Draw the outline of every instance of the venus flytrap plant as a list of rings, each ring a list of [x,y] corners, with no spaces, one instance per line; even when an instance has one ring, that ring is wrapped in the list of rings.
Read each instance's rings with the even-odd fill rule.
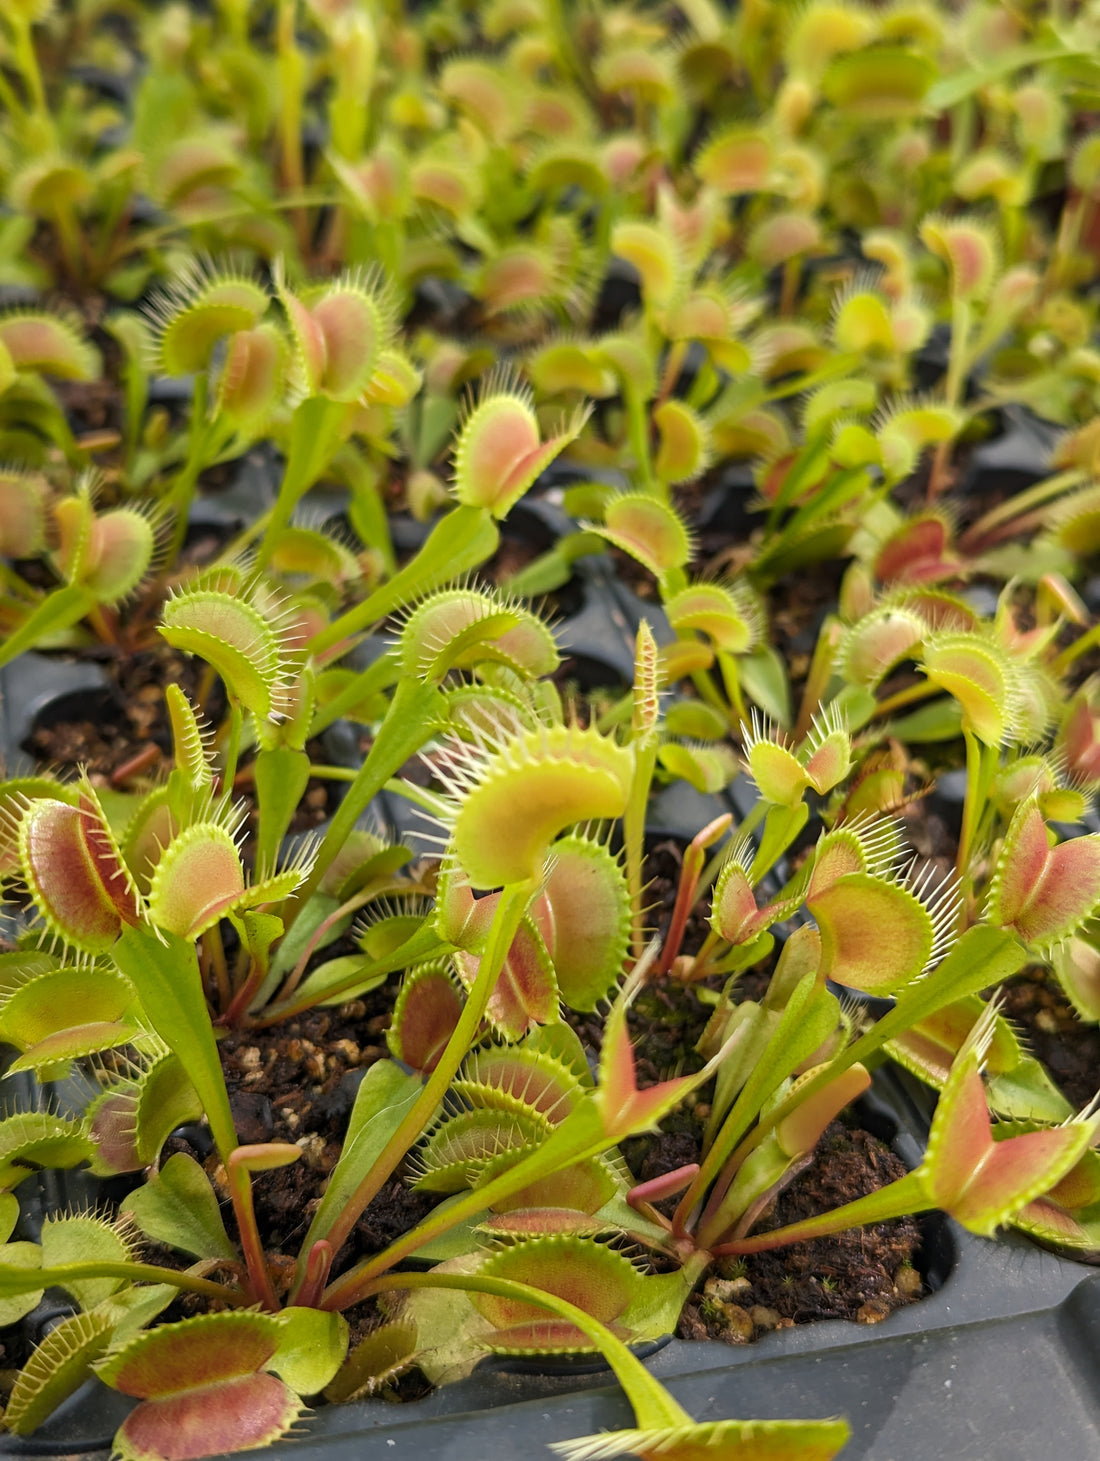
[[[460,506],[437,526],[418,556],[387,583],[313,639],[309,647],[317,654],[411,600],[480,562],[497,544],[494,519],[505,514],[516,498],[581,429],[583,412],[558,436],[543,445],[529,399],[502,379],[493,385],[460,426],[455,448],[455,491]],[[367,761],[351,786],[321,847],[312,881],[306,884],[307,898],[372,797],[448,718],[438,687],[454,667],[476,664],[480,646],[535,619],[518,608],[506,607],[494,617],[493,606],[483,596],[471,595],[472,618],[455,605],[459,617],[452,622],[445,610],[437,620],[427,614],[409,620],[412,627],[402,651],[404,673]],[[547,673],[558,660],[529,635],[518,637],[515,653],[503,661],[526,678]],[[489,647],[480,656],[488,661],[498,653]],[[388,677],[392,661],[375,670]]]
[[[1003,746],[1027,735],[1025,689],[1021,669],[1001,647],[970,632],[933,635],[926,638],[922,670],[931,683],[952,693],[962,706],[962,731],[967,750],[967,789],[956,866],[961,875],[966,873],[974,850],[975,838]]]
[[[63,584],[42,594],[19,585],[22,614],[0,652],[0,664],[51,638],[64,643],[82,620],[105,645],[118,647],[130,637],[120,622],[120,609],[138,596],[162,558],[168,522],[160,506],[146,502],[101,509],[102,483],[93,473],[83,473],[69,495],[56,495],[46,511],[45,494],[16,476],[7,483],[13,547],[37,548],[47,533],[52,540],[51,566]]]
[[[260,867],[271,867],[309,777],[309,759],[303,749],[312,716],[312,671],[289,633],[294,610],[270,591],[260,576],[225,567],[199,579],[195,586],[179,589],[166,603],[160,632],[173,647],[201,655],[221,676],[229,695],[231,711],[222,772],[223,786],[231,788],[236,777],[244,713],[249,715],[249,730],[258,747],[253,773],[259,805],[257,857]]]
[[[952,1065],[934,1116],[926,1156],[918,1169],[867,1198],[858,1199],[822,1218],[814,1218],[753,1238],[734,1239],[722,1245],[722,1252],[732,1254],[753,1252],[905,1213],[939,1206],[970,1230],[987,1238],[1029,1204],[1053,1188],[1076,1166],[1089,1147],[1096,1128],[1096,1116],[1090,1109],[1062,1125],[1018,1134],[1001,1133],[991,1124],[980,1072],[983,1057],[991,1037],[994,1006],[979,1020]]]
[[[853,822],[820,837],[813,859],[777,898],[759,907],[753,886],[760,876],[744,840],[732,847],[720,872],[713,899],[712,932],[687,975],[721,971],[733,976],[701,1043],[706,1054],[727,1043],[704,1140],[703,1162],[657,1192],[636,1188],[630,1200],[645,1205],[652,1197],[685,1191],[670,1227],[671,1239],[698,1253],[713,1253],[725,1233],[744,1233],[756,1219],[765,1198],[791,1179],[832,1116],[859,1093],[868,1077],[849,1039],[850,1021],[825,985],[826,978],[860,991],[882,993],[920,987],[948,952],[957,916],[957,898],[952,887],[937,888],[926,878],[904,878],[896,871],[902,848],[897,827],[887,822]],[[804,926],[787,939],[763,1003],[733,1002],[738,971],[771,952],[769,926],[794,914],[801,904],[818,927]]]
[[[323,1239],[336,1251],[360,1213],[420,1133],[447,1090],[489,1010],[495,987],[512,951],[556,833],[583,819],[620,816],[625,809],[632,766],[631,753],[594,733],[567,727],[516,734],[496,748],[487,746],[473,752],[456,748],[450,808],[441,807],[456,864],[475,887],[503,886],[486,932],[476,940],[477,964],[468,971],[466,997],[457,1021],[423,1086],[356,1185],[342,1211],[324,1228]],[[414,1230],[377,1260],[372,1260],[338,1281],[323,1301],[330,1308],[354,1302],[357,1285],[384,1269],[439,1229],[438,1220],[428,1219],[425,1232]],[[527,1161],[535,1176],[553,1171],[552,1158],[538,1148]],[[521,825],[510,820],[510,806],[521,784],[528,816]],[[448,1210],[445,1225],[450,1226],[462,1216],[461,1203]],[[492,1185],[478,1195],[472,1212],[488,1204]],[[315,1226],[307,1241],[321,1241],[321,1230]],[[307,1280],[300,1261],[297,1287]],[[590,1155],[586,1145],[572,1161]]]
[[[621,1340],[592,1318],[588,1310],[545,1288],[486,1272],[474,1275],[412,1274],[392,1275],[379,1286],[379,1292],[424,1288],[450,1287],[501,1301],[495,1307],[549,1312],[557,1320],[582,1332],[597,1348],[624,1389],[634,1411],[635,1428],[550,1445],[552,1450],[572,1461],[599,1461],[605,1457],[631,1454],[647,1458],[662,1456],[681,1461],[700,1455],[723,1456],[731,1445],[747,1461],[782,1461],[785,1456],[803,1461],[828,1461],[846,1441],[849,1431],[843,1421],[720,1421],[697,1424],[649,1374]]]

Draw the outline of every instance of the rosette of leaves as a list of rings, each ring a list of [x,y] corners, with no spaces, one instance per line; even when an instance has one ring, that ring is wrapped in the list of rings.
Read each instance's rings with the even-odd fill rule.
[[[517,931],[485,1013],[490,1026],[500,1037],[517,1040],[538,1026],[557,1021],[560,1002],[578,1010],[593,1011],[620,981],[627,956],[633,912],[624,868],[602,842],[574,833],[550,842],[542,883]],[[439,877],[434,923],[439,936],[453,947],[454,976],[462,987],[473,984],[500,896],[494,892],[475,899],[466,874],[455,859],[446,861]],[[436,1026],[457,1003],[453,982],[428,965],[409,972],[395,1015],[394,1032],[407,1060],[411,1049],[424,1047],[424,1037],[416,1033],[420,1020]]]
[[[807,1159],[826,1123],[867,1084],[865,1062],[886,1044],[916,1069],[935,1050],[950,1049],[938,1066],[940,1079],[982,1009],[980,999],[961,1028],[959,1022],[986,984],[1021,967],[1024,951],[1006,929],[971,928],[956,945],[960,900],[952,881],[937,887],[929,877],[898,874],[903,848],[896,823],[856,820],[820,836],[812,858],[780,893],[760,900],[756,887],[770,863],[743,840],[730,850],[714,889],[711,936],[682,977],[720,970],[732,976],[699,1047],[711,1059],[724,1047],[700,1163],[632,1190],[629,1201],[650,1219],[662,1222],[668,1235],[660,1247],[688,1243],[702,1253],[753,1251],[769,1242],[746,1237],[766,1203]],[[1056,1091],[1016,1050],[998,1057],[997,1101],[1041,1119],[1073,1114],[1059,1106]],[[787,937],[763,1001],[737,999],[737,973],[771,951],[770,926],[797,913],[801,906],[812,920]],[[896,1000],[893,1011],[861,1034],[825,983],[826,977],[865,992],[890,992]],[[660,1218],[651,1203],[683,1192],[673,1220]],[[1037,1161],[1034,1180],[1052,1187],[1060,1175]],[[962,1029],[954,1048],[945,1046],[943,1031]],[[1025,1195],[1000,1218],[1003,1222],[1031,1198]]]

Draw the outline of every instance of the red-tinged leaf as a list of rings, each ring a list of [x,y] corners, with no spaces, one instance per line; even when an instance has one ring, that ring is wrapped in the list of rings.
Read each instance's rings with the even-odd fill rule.
[[[1087,698],[1081,697],[1074,701],[1061,732],[1061,740],[1070,774],[1090,783],[1100,780],[1100,716]]]
[[[1046,1242],[1055,1242],[1074,1247],[1096,1247],[1094,1242],[1084,1227],[1068,1212],[1052,1201],[1047,1194],[1024,1206],[1016,1215],[1013,1223],[1026,1232]]]
[[[470,410],[460,430],[454,452],[454,490],[461,503],[489,508],[495,518],[502,518],[552,460],[579,434],[588,413],[581,411],[574,414],[557,435],[542,443],[530,392],[514,385],[507,376],[491,379],[481,400]]]
[[[321,388],[336,399],[351,401],[363,393],[373,372],[385,331],[381,311],[377,302],[368,291],[352,286],[336,285],[311,310],[312,320],[320,331],[325,351],[325,366]]]
[[[683,523],[673,510],[652,496],[644,493],[627,493],[612,499],[606,508],[603,535],[643,564],[650,572],[659,577],[670,569],[683,566],[687,562],[691,549],[691,540]]]
[[[996,924],[1013,926],[1025,910],[1030,893],[1038,887],[1047,871],[1050,844],[1046,826],[1036,803],[1030,800],[1018,810],[1006,836],[990,896],[987,917]]]
[[[1077,927],[1092,913],[1100,899],[1100,835],[1094,834],[1061,844],[1050,851],[1041,881],[1032,891],[1015,923],[1018,932],[1027,942],[1045,944],[1059,940]]]
[[[956,1198],[950,1210],[957,1220],[973,1230],[990,1234],[1023,1205],[1040,1195],[1051,1183],[1056,1172],[1063,1169],[1067,1159],[1077,1160],[1083,1144],[1081,1128],[1072,1126],[1061,1126],[993,1142],[986,1158],[965,1191]]]
[[[874,562],[874,571],[877,578],[884,583],[901,582],[912,583],[945,576],[954,571],[954,566],[945,560],[949,544],[949,530],[944,520],[934,515],[928,515],[908,522],[888,539],[879,552]]]
[[[893,666],[911,654],[921,642],[926,631],[924,623],[918,614],[907,609],[886,607],[872,612],[853,627],[846,638],[844,650],[845,674],[858,684],[870,686],[877,684]]]
[[[461,1016],[462,999],[447,969],[440,964],[422,964],[408,970],[395,1006],[392,1024],[387,1034],[387,1041],[393,1055],[418,1071],[429,1073],[435,1068]]]
[[[140,916],[137,897],[94,795],[83,788],[78,808],[45,797],[32,802],[20,826],[20,850],[22,870],[37,905],[51,931],[74,946],[93,954],[107,950],[126,924],[135,924]]]
[[[500,1354],[559,1354],[593,1349],[592,1341],[576,1326],[559,1319],[540,1319],[489,1332],[480,1340],[488,1350]],[[604,1326],[619,1337],[625,1337],[626,1330],[612,1322]]]
[[[817,897],[840,878],[848,874],[866,871],[866,863],[857,841],[852,839],[831,838],[819,847],[815,857],[807,899]]]
[[[627,1199],[634,1207],[643,1202],[650,1203],[660,1201],[672,1196],[676,1196],[685,1190],[699,1171],[699,1163],[690,1163],[638,1184],[629,1191]]]
[[[755,896],[745,871],[737,862],[730,861],[722,870],[714,893],[711,918],[712,926],[721,937],[733,945],[751,934],[753,923],[758,912]]]
[[[90,1109],[89,1133],[95,1145],[93,1169],[98,1175],[111,1175],[139,1170],[144,1164],[137,1148],[138,1097],[129,1091],[107,1093],[95,1101]]]
[[[602,1225],[588,1214],[575,1208],[551,1207],[523,1207],[489,1215],[479,1225],[479,1230],[495,1237],[520,1238],[532,1238],[555,1235],[569,1235],[582,1236],[598,1232]]]
[[[481,1272],[490,1277],[530,1284],[580,1308],[604,1324],[612,1324],[629,1306],[641,1277],[628,1258],[616,1250],[603,1245],[565,1237],[545,1237],[505,1248],[492,1255],[482,1266]],[[536,1326],[561,1322],[548,1318],[546,1310],[531,1302],[488,1294],[478,1294],[472,1299],[479,1311],[500,1330],[512,1331],[515,1326]],[[570,1324],[566,1326],[572,1335],[569,1348],[592,1348],[592,1343]]]
[[[181,1395],[195,1388],[252,1375],[276,1353],[281,1336],[277,1317],[253,1312],[237,1311],[202,1315],[142,1333],[111,1354],[96,1368],[104,1381],[124,1393],[143,1399]]]
[[[620,977],[629,946],[630,926],[630,896],[622,866],[604,845],[579,837],[568,837],[553,843],[553,862],[543,890],[530,911],[552,958],[561,997],[572,1009],[593,1011]]]
[[[0,554],[15,559],[36,556],[45,545],[47,486],[45,478],[16,470],[0,470]]]
[[[636,1085],[634,1056],[627,1029],[625,1008],[618,1004],[608,1017],[600,1060],[600,1080],[595,1101],[607,1135],[620,1138],[655,1128],[660,1119],[672,1109],[694,1084],[690,1077],[675,1078],[639,1091]]]
[[[828,1124],[848,1105],[868,1089],[871,1079],[869,1072],[857,1062],[829,1082],[807,1100],[797,1107],[776,1127],[776,1134],[781,1150],[789,1157],[811,1152]],[[816,1068],[805,1073],[801,1078],[805,1083],[818,1073]],[[791,1095],[798,1093],[796,1085]]]
[[[465,499],[491,506],[507,495],[508,481],[521,463],[529,459],[540,448],[539,433],[533,409],[525,397],[500,396],[487,401],[472,414],[464,429],[460,441],[462,474],[468,477]]]
[[[869,993],[888,994],[918,976],[930,957],[934,939],[933,921],[917,897],[905,889],[862,872],[844,875],[806,903],[821,932],[823,972],[838,982]]]
[[[1034,798],[1019,808],[1007,833],[991,889],[986,914],[991,923],[1014,929],[1025,942],[1041,946],[1055,944],[1077,930],[1100,901],[1100,835],[1083,836],[1051,848],[1046,825]]]
[[[847,774],[851,765],[851,740],[845,731],[836,731],[827,736],[806,759],[805,768],[808,779],[818,793],[823,794],[833,789]]]
[[[255,431],[275,407],[283,388],[282,376],[287,347],[280,333],[269,324],[261,324],[254,329],[240,330],[229,338],[219,382],[216,411],[238,427],[248,432]]]
[[[262,1372],[222,1381],[196,1392],[145,1401],[134,1410],[114,1436],[114,1453],[122,1461],[184,1461],[265,1446],[284,1436],[304,1410],[297,1396],[276,1376]]]
[[[701,151],[695,162],[700,179],[731,196],[748,192],[755,193],[764,189],[772,164],[773,144],[765,131],[739,126],[719,132]]]
[[[497,1213],[525,1210],[569,1210],[575,1217],[579,1214],[589,1216],[598,1212],[617,1192],[617,1183],[606,1165],[599,1159],[593,1158],[562,1169],[547,1177],[535,1180],[519,1191],[492,1204]],[[479,1185],[483,1185],[511,1164],[512,1159],[506,1157],[488,1167]]]
[[[75,317],[52,316],[44,312],[18,311],[0,315],[0,344],[6,349],[16,369],[37,370],[63,379],[90,380],[98,376],[100,368],[99,353],[83,338],[83,327]]]
[[[104,603],[115,604],[131,593],[148,571],[155,547],[155,531],[147,517],[135,510],[119,509],[95,518],[92,524],[86,562],[82,574],[82,582]]]
[[[558,1017],[559,1005],[557,984],[548,952],[532,920],[525,917],[516,933],[487,1005],[486,1016],[495,1028],[511,1040],[518,1040],[535,1026],[549,1023]],[[460,951],[455,956],[456,965],[468,988],[473,985],[480,962],[480,957]]]
[[[1041,1196],[1063,1178],[1086,1151],[1093,1123],[1078,1122],[994,1140],[984,1087],[978,1070],[983,1030],[989,1030],[987,1016],[953,1066],[934,1116],[925,1159],[920,1171],[931,1200],[972,1231],[988,1237],[1026,1205]]]
[[[298,367],[303,377],[303,383],[309,393],[319,391],[327,362],[326,340],[320,325],[309,311],[289,290],[283,289],[280,293],[280,298],[289,320],[297,352]]]

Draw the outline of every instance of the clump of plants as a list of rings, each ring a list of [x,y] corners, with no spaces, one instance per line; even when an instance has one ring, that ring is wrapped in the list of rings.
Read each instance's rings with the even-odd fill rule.
[[[413,1367],[434,1381],[466,1372],[485,1355],[602,1354],[634,1405],[636,1428],[559,1445],[561,1455],[831,1457],[849,1435],[843,1420],[693,1422],[629,1348],[663,1336],[714,1266],[762,1249],[936,1208],[985,1237],[1010,1224],[1070,1252],[1100,1247],[1095,1110],[1074,1107],[1003,1014],[1000,987],[1025,969],[1053,980],[1083,1022],[1100,1022],[1097,638],[1089,576],[1097,548],[1096,112],[1095,15],[895,6],[622,7],[573,13],[552,3],[381,10],[350,0],[153,7],[15,2],[0,19],[0,671],[28,654],[101,662],[119,685],[134,662],[186,664],[188,690],[161,674],[157,731],[109,773],[16,767],[0,786],[0,874],[8,917],[0,967],[0,1037],[44,1095],[0,1120],[0,1320],[15,1325],[56,1289],[70,1307],[9,1386],[4,1425],[30,1435],[91,1375],[136,1400],[114,1441],[122,1457],[199,1457],[276,1441],[314,1404],[386,1393]],[[385,1050],[356,1075],[344,1130],[293,1254],[274,1250],[254,1201],[266,1175],[316,1158],[309,1141],[242,1141],[222,1058],[230,1043],[322,1012],[354,1011],[389,989]],[[836,1210],[761,1232],[762,1219],[887,1057],[939,1092],[924,1159],[906,1176]],[[627,667],[584,694],[555,621],[593,569],[630,582]],[[627,1014],[642,992],[687,987],[710,1007],[693,1068],[640,1083]],[[666,925],[647,903],[646,827],[667,789],[700,797]],[[132,1182],[116,1210],[56,1212],[31,1231],[17,1200],[44,1167]],[[637,1181],[619,1149],[697,1097],[706,1104],[697,1162]],[[364,1253],[359,1220],[394,1182],[425,1204],[397,1235]],[[1032,454],[1017,491],[983,478],[982,457],[1015,432]],[[244,462],[267,473],[242,520],[218,503]],[[385,797],[419,817],[416,835],[382,832]],[[308,836],[296,824],[313,786],[326,787],[324,823]],[[555,524],[551,542],[515,545],[526,514]],[[924,809],[959,789],[936,846]],[[754,794],[737,823],[724,797],[734,783]]]

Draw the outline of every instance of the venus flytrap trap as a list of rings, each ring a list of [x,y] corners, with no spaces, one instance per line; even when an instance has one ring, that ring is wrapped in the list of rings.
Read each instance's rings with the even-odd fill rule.
[[[230,446],[248,438],[248,428],[262,429],[282,393],[286,348],[278,334],[261,324],[269,304],[268,292],[247,271],[196,259],[183,268],[169,287],[153,297],[148,306],[154,332],[150,345],[156,367],[167,376],[194,376],[195,386],[186,458],[169,489],[167,500],[176,516],[174,557],[182,545],[188,514],[200,472],[217,462]],[[215,375],[213,362],[219,347],[225,351],[219,375]]]
[[[131,636],[122,621],[125,607],[139,599],[164,557],[169,519],[160,505],[144,501],[110,508],[102,507],[103,483],[93,472],[85,472],[75,481],[72,493],[50,496],[45,478],[12,472],[0,485],[8,501],[10,545],[15,552],[26,548],[41,555],[48,536],[53,546],[47,557],[51,570],[63,583],[49,591],[34,590],[13,571],[12,629],[0,651],[0,665],[43,643],[80,645],[82,631],[76,627],[84,623],[105,646],[121,648]]]
[[[350,272],[335,282],[299,296],[290,290],[280,263],[275,274],[276,289],[288,321],[294,352],[292,391],[297,400],[291,420],[285,475],[271,517],[265,527],[259,555],[265,563],[299,500],[326,470],[340,446],[359,429],[356,408],[404,406],[419,388],[419,377],[411,362],[394,343],[394,302],[376,271]],[[364,422],[370,436],[369,415]]]
[[[81,323],[68,312],[16,307],[0,313],[0,420],[4,459],[40,468],[50,444],[57,446],[72,466],[83,465],[86,459],[54,392],[45,379],[51,377],[59,381],[89,381],[99,378],[102,361]]]

